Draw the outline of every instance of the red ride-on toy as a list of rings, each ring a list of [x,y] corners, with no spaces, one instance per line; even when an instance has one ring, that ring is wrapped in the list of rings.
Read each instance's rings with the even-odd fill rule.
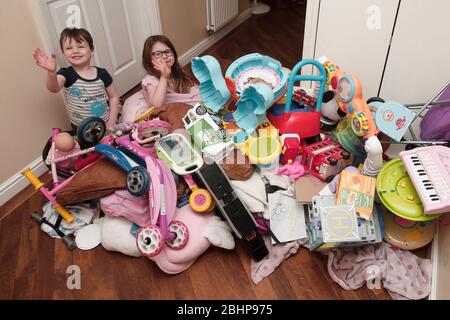
[[[299,62],[293,69],[289,76],[289,82],[285,106],[280,104],[276,104],[269,109],[267,113],[267,117],[271,124],[275,126],[279,131],[280,135],[287,134],[297,134],[301,139],[305,139],[318,136],[320,133],[320,110],[327,76],[324,67],[316,60],[305,59]],[[293,93],[294,83],[300,81],[320,81],[319,92],[314,105],[312,97],[308,97],[301,91]],[[311,64],[320,70],[320,75],[297,75],[301,68]],[[299,105],[296,100],[303,104]]]

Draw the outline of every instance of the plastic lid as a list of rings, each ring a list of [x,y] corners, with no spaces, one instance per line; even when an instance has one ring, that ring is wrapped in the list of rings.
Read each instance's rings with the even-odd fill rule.
[[[78,248],[82,250],[90,250],[94,248],[100,244],[101,240],[101,229],[99,225],[100,224],[90,224],[80,229],[77,234],[75,240]]]

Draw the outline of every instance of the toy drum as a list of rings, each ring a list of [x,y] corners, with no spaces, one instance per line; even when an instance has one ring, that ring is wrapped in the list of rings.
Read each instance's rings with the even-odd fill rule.
[[[437,229],[437,224],[436,219],[431,221],[413,221],[402,218],[390,212],[390,211],[383,207],[382,211],[384,223],[384,239],[387,243],[404,250],[413,250],[424,247],[432,241]]]

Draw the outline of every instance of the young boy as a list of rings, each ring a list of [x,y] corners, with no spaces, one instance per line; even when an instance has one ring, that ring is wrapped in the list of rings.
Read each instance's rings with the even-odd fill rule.
[[[76,129],[84,119],[93,116],[97,116],[101,118],[105,121],[107,128],[111,128],[116,122],[119,109],[119,97],[111,76],[106,69],[90,65],[94,52],[93,38],[88,31],[84,29],[70,28],[65,28],[60,35],[60,46],[66,60],[72,66],[65,68],[61,68],[56,73],[56,58],[55,54],[48,55],[38,48],[34,52],[33,56],[37,65],[48,72],[46,85],[49,91],[55,93],[60,91],[64,87],[67,109],[73,129]]]

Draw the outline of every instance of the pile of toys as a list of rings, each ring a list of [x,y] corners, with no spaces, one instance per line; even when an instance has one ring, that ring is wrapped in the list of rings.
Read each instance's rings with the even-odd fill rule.
[[[326,58],[302,60],[290,71],[270,57],[254,53],[238,58],[222,76],[218,60],[211,56],[196,57],[192,62],[192,70],[200,85],[201,102],[188,109],[182,120],[185,130],[173,130],[172,124],[153,117],[153,107],[135,117],[134,121],[118,124],[108,133],[101,119],[91,118],[84,121],[76,134],[55,129],[44,151],[44,158],[53,175],[53,189],[48,189],[27,169],[22,172],[49,200],[60,215],[70,224],[74,215],[58,202],[56,195],[86,169],[105,157],[123,173],[123,186],[103,195],[100,204],[105,215],[101,241],[105,248],[152,259],[166,273],[178,273],[190,266],[211,244],[229,249],[235,248],[231,231],[246,244],[253,261],[263,261],[270,251],[262,237],[273,237],[269,208],[263,216],[250,210],[247,201],[240,196],[222,165],[236,152],[243,158],[231,157],[234,161],[251,164],[262,175],[284,175],[291,185],[309,176],[321,182],[325,188],[305,201],[301,213],[310,250],[326,251],[332,248],[353,247],[386,242],[393,247],[410,250],[425,246],[432,241],[440,215],[450,210],[450,150],[446,141],[436,139],[407,141],[404,137],[416,119],[431,106],[421,125],[427,125],[427,115],[433,115],[433,109],[441,108],[450,94],[448,84],[417,112],[395,101],[384,101],[379,98],[364,100],[360,81],[356,76],[345,72]],[[399,153],[400,157],[386,162],[386,148],[394,142],[416,147]],[[305,66],[313,66],[314,75],[302,75],[297,73]],[[106,228],[112,231],[122,230],[122,234],[114,237],[107,235]],[[179,194],[180,182],[187,186],[186,192]],[[311,89],[301,82],[314,82]],[[260,202],[267,204],[267,198],[265,193]],[[266,191],[274,185],[266,182]],[[284,211],[278,206],[278,218]],[[324,186],[334,184],[334,191]]]

